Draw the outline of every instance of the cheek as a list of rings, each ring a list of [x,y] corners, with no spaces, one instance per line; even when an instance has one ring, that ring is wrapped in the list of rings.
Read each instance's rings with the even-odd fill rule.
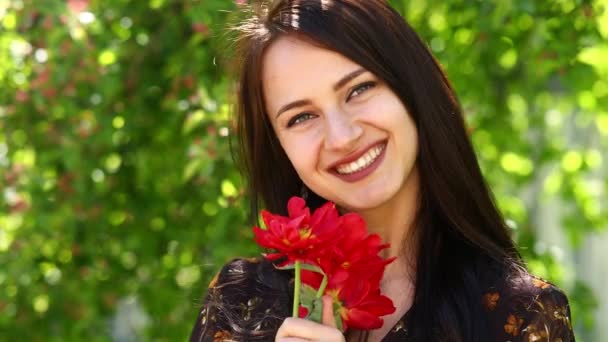
[[[285,139],[285,138],[280,141],[283,148],[294,168],[300,176],[305,175],[310,173],[311,169],[315,167],[316,163],[316,157],[313,146],[304,139]]]
[[[385,126],[394,133],[398,143],[407,155],[413,154],[417,154],[418,146],[418,133],[414,122],[407,110],[397,98],[391,98],[391,100],[386,102],[383,108],[385,116],[383,121]]]
[[[408,117],[406,120],[402,120],[401,124],[402,128],[400,132],[403,148],[405,151],[408,158],[412,162],[417,159],[418,151],[418,133],[416,128],[412,120]]]
[[[362,115],[368,120],[374,121],[378,124],[395,129],[400,126],[395,126],[395,125],[404,123],[407,112],[399,99],[388,91],[385,91],[375,96],[358,109],[360,115]]]
[[[300,131],[296,132],[286,131],[280,132],[277,136],[282,147],[296,170],[303,168],[309,168],[317,164],[318,162],[322,128],[321,122],[315,122],[313,126],[308,127],[306,131]]]
[[[406,133],[408,137],[413,135],[417,135],[417,130],[415,126],[414,122],[410,114],[406,108],[397,97],[392,96],[385,101],[385,105],[384,109],[387,114],[387,120],[390,125],[390,127],[403,133]]]

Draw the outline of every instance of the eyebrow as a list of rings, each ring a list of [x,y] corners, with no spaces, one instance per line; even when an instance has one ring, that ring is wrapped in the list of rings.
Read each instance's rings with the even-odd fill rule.
[[[333,89],[336,93],[339,90],[351,81],[363,73],[367,71],[367,70],[363,68],[358,69],[349,73],[343,77],[337,82],[334,84]],[[291,109],[307,105],[308,105],[312,102],[309,100],[299,100],[292,102],[281,107],[276,114],[275,119],[279,117],[282,113]]]

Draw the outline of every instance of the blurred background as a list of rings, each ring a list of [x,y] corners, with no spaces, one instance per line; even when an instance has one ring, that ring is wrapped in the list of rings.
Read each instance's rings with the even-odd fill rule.
[[[188,337],[208,281],[224,262],[234,257],[258,255],[247,218],[243,184],[231,158],[229,142],[235,136],[230,119],[233,83],[229,27],[246,1],[219,0],[0,0],[0,341],[184,341]],[[531,271],[561,286],[569,295],[578,341],[608,341],[608,222],[606,194],[608,190],[608,0],[435,0],[394,0],[393,4],[422,36],[445,69],[460,97],[483,170]]]

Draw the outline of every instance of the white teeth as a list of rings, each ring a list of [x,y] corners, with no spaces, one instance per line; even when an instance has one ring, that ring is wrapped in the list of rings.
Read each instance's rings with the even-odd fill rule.
[[[365,158],[366,157],[364,157],[360,158],[360,159],[356,161],[357,166],[356,169],[360,169],[364,167],[366,165]]]
[[[386,145],[381,145],[373,148],[356,160],[352,162],[338,166],[336,169],[340,174],[350,174],[359,171],[368,166],[375,161],[382,151]]]

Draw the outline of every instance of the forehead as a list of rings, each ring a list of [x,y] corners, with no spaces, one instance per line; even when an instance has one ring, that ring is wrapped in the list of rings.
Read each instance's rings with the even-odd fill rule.
[[[292,37],[281,37],[270,45],[263,58],[262,73],[262,82],[267,104],[270,108],[280,99],[284,101],[301,99],[313,95],[314,91],[331,89],[334,83],[346,74],[358,68],[357,64],[340,54],[311,44],[303,40]]]

